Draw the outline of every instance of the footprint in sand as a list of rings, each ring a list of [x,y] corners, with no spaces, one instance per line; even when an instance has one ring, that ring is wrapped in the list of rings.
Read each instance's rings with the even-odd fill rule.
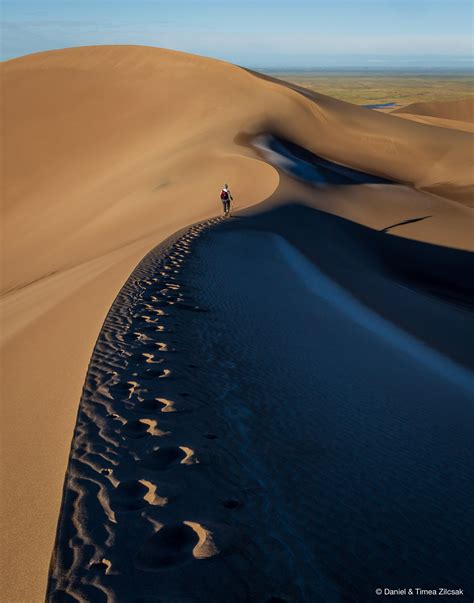
[[[171,400],[164,398],[154,398],[152,399],[146,399],[139,402],[135,405],[135,410],[138,412],[148,413],[159,412],[180,412],[175,406],[175,402]]]
[[[112,565],[110,561],[104,558],[100,560],[92,562],[89,567],[92,570],[98,573],[105,574],[109,574],[112,567]]]
[[[170,378],[171,371],[168,369],[161,369],[163,370],[155,369],[147,369],[141,374],[141,378],[145,380]]]
[[[143,318],[145,322],[149,325],[154,325],[160,322],[160,318],[150,318],[152,317],[146,315],[142,315],[141,318]],[[162,318],[162,317],[166,316],[163,310],[154,310],[154,312]]]
[[[151,413],[156,412],[160,412],[163,406],[155,399],[146,399],[136,403],[134,409],[136,412]]]
[[[133,343],[135,343],[138,339],[137,335],[134,333],[127,332],[118,335],[118,339],[124,343],[128,344]]]
[[[166,361],[162,358],[155,360],[155,355],[152,353],[144,352],[140,354],[140,357],[145,358],[145,362],[148,364],[160,364]]]
[[[141,342],[146,340],[147,338],[146,333],[136,332],[132,335],[134,335],[134,341]]]
[[[148,333],[152,333],[151,334],[159,332],[164,332],[167,330],[166,329],[163,325],[153,324],[154,325],[147,326],[143,329]]]
[[[150,305],[154,303],[157,303],[161,300],[153,294],[147,294],[142,297],[142,300],[146,306]]]
[[[148,433],[153,436],[163,436],[168,435],[171,433],[168,431],[163,431],[159,429],[157,425],[157,421],[153,419],[143,418],[145,419],[141,419],[142,422],[148,425]]]
[[[119,511],[135,511],[143,508],[149,505],[156,506],[164,506],[169,502],[167,498],[159,496],[156,491],[156,485],[146,480],[130,480],[118,484],[115,489],[112,495],[112,507]]]
[[[124,397],[129,398],[133,387],[133,382],[120,382],[110,386],[111,391],[112,389],[113,396],[117,395],[120,397]]]
[[[146,304],[143,308],[139,308],[137,313],[133,315],[133,318],[138,318],[143,316],[139,312],[153,313],[157,315],[162,316],[164,315],[164,311],[162,309],[155,307],[158,306],[163,306],[164,304],[163,300],[159,300],[159,301],[153,303],[156,305]]]
[[[199,462],[195,455],[195,453],[192,449],[183,446],[175,447],[170,446],[168,447],[161,447],[153,451],[138,463],[144,468],[156,471],[163,471],[177,465],[189,465],[198,464]]]
[[[214,541],[212,532],[196,522],[186,521],[181,523],[164,526],[150,538],[136,556],[136,565],[141,569],[148,571],[154,571],[170,569],[196,559],[207,559],[218,555],[219,551]]]
[[[153,345],[154,344],[146,342],[141,345],[139,350],[137,351],[130,352],[127,359],[128,361],[128,366],[136,365],[140,365],[143,363],[144,357],[143,359],[144,350],[152,349]]]
[[[145,437],[150,435],[148,429],[149,431],[149,425],[141,420],[137,420],[133,421],[128,421],[121,429],[122,433],[128,437],[136,439]]]

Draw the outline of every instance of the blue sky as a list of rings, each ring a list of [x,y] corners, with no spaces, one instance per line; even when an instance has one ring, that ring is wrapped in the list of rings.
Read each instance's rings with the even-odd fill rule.
[[[140,44],[165,47],[223,59],[250,67],[273,67],[392,66],[442,66],[467,67],[472,53],[473,16],[473,0],[295,0],[291,1],[267,0],[45,0],[0,0],[2,7],[2,59],[49,49],[95,44]]]

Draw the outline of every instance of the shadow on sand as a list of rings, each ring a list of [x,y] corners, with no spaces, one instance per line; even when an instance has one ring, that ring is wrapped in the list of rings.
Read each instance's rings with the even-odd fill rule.
[[[377,184],[396,184],[389,180],[329,161],[294,143],[272,135],[265,134],[255,138],[252,144],[257,148],[267,161],[291,176],[305,182],[317,186],[332,185]]]
[[[474,287],[469,275],[474,273],[474,254],[470,252],[431,244],[404,238],[370,228],[297,202],[275,207],[268,201],[255,208],[239,213],[237,223],[222,224],[218,228],[254,228],[271,231],[282,236],[330,277],[379,314],[464,366],[474,369],[474,362],[469,343],[474,337],[474,325],[471,319],[474,306]]]

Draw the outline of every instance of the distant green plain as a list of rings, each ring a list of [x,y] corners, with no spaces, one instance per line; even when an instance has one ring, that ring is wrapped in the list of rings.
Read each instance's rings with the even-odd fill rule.
[[[421,101],[450,100],[465,98],[474,95],[474,76],[467,74],[432,74],[388,73],[320,72],[276,72],[272,71],[267,74],[329,96],[356,104],[373,104],[394,103],[402,105]]]

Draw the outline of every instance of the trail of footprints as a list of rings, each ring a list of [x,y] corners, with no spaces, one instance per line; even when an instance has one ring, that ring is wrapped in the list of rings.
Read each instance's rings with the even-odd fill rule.
[[[174,347],[174,331],[179,328],[180,312],[206,312],[194,303],[180,277],[180,273],[195,239],[206,229],[218,222],[219,218],[194,226],[177,240],[165,255],[150,259],[141,272],[137,269],[123,289],[107,318],[96,346],[82,397],[68,470],[49,587],[49,601],[95,600],[116,600],[109,592],[106,577],[128,573],[130,568],[121,567],[129,533],[141,544],[132,554],[134,571],[164,571],[189,562],[214,557],[233,539],[226,527],[189,521],[194,509],[176,518],[170,510],[174,501],[181,497],[180,509],[185,509],[186,492],[180,491],[180,472],[196,470],[210,462],[208,451],[195,450],[184,441],[176,443],[174,433],[179,434],[182,418],[193,409],[192,395],[182,389],[179,364],[173,361],[181,352]],[[241,501],[230,499],[220,503],[229,510],[238,508]],[[203,433],[211,448],[218,436],[213,433]],[[186,371],[193,371],[197,365],[187,364]]]

